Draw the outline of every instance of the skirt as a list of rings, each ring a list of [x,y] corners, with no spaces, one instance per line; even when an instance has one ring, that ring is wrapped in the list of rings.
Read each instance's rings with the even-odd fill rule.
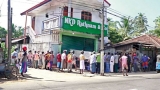
[[[83,70],[85,69],[85,65],[84,60],[80,60],[80,69],[84,69]]]
[[[22,62],[21,68],[20,69],[20,73],[26,73],[27,71],[27,62]]]

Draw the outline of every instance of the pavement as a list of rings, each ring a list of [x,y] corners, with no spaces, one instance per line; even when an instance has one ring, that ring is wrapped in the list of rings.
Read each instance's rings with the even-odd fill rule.
[[[32,69],[30,68],[26,74],[25,73],[25,78],[21,79],[23,80],[13,81],[4,81],[6,80],[0,81],[0,90],[92,90],[116,90],[158,90],[157,88],[160,84],[160,74],[158,74],[155,72],[149,72],[131,73],[130,72],[128,78],[127,76],[123,77],[121,73],[115,73],[105,74],[105,76],[101,76],[96,74],[94,75],[88,73],[90,72],[85,72],[83,75],[78,72],[74,71],[73,73],[62,72],[48,71],[49,70]]]

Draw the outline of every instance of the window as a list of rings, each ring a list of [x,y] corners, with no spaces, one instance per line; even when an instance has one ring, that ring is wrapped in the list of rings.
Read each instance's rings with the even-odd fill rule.
[[[63,12],[63,16],[68,16],[68,8],[69,7],[65,6]],[[73,17],[73,8],[71,8],[71,12],[69,13],[71,13],[71,17]]]
[[[60,19],[56,18],[55,19],[51,19],[49,20],[43,21],[43,29],[46,30],[47,30],[59,27],[58,24],[59,26],[59,21],[58,20]]]
[[[81,18],[82,20],[86,20],[91,21],[92,19],[92,14],[90,12],[82,11],[81,14]]]
[[[35,30],[35,17],[33,17],[32,20],[32,29]]]

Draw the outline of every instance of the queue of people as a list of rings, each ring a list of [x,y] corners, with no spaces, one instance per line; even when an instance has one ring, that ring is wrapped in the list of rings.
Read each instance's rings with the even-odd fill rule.
[[[81,51],[81,53],[78,58],[74,53],[74,51],[70,51],[67,55],[67,51],[64,50],[62,54],[58,52],[56,56],[54,56],[53,51],[47,51],[47,53],[42,52],[38,51],[34,51],[34,53],[32,53],[31,49],[27,54],[27,48],[25,47],[22,49],[24,50],[17,53],[17,48],[12,54],[12,62],[13,64],[15,60],[16,62],[14,63],[19,64],[19,63],[23,64],[19,66],[21,66],[20,72],[23,77],[24,75],[22,74],[27,72],[27,64],[29,68],[33,68],[38,69],[38,68],[52,71],[53,69],[53,62],[55,57],[57,61],[57,65],[56,65],[58,69],[57,70],[58,72],[62,71],[63,73],[64,69],[68,69],[68,73],[72,72],[72,66],[76,67],[75,68],[76,71],[77,69],[77,65],[76,61],[79,60],[79,64],[80,74],[84,74],[83,73],[86,67],[85,66],[86,59],[84,53],[84,51]],[[123,54],[115,53],[115,54],[108,52],[108,54],[104,53],[104,72],[109,73],[114,73],[123,72],[123,74],[124,76],[128,76],[127,72],[131,72],[133,67],[134,72],[136,72],[139,68],[139,64],[137,63],[141,62],[143,67],[143,71],[146,71],[148,67],[148,62],[150,58],[145,54],[143,55],[141,59],[139,59],[135,52],[134,54],[128,53]],[[90,71],[93,75],[95,73],[99,74],[100,72],[100,64],[101,62],[100,53],[95,53],[97,52],[93,51],[90,56],[89,60],[86,61],[90,64]],[[124,74],[124,73],[126,70],[126,74]],[[27,62],[29,63],[26,63]]]

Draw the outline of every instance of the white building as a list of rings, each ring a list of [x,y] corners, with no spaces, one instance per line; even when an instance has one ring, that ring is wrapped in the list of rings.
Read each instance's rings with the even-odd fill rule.
[[[60,52],[63,50],[68,50],[73,49],[78,50],[93,51],[97,51],[98,49],[98,39],[100,38],[101,30],[101,22],[102,22],[101,18],[101,14],[100,10],[102,10],[102,2],[103,0],[45,0],[25,11],[20,14],[30,16],[32,17],[31,27],[29,26],[28,26],[26,31],[30,38],[30,43],[48,43],[49,47],[44,49],[49,50],[54,50],[55,53]],[[105,12],[105,30],[104,35],[107,36],[107,16]],[[105,11],[107,11],[107,7],[111,5],[105,0],[104,1],[105,7]]]

